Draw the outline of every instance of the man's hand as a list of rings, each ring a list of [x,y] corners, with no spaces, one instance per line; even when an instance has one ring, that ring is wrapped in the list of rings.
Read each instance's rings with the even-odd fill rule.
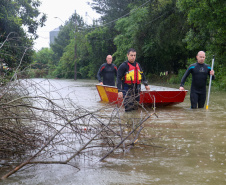
[[[100,82],[99,85],[103,85],[103,82]]]
[[[183,88],[182,86],[178,89],[184,91],[185,90],[184,87]]]
[[[211,70],[210,72],[210,76],[211,74],[213,77],[214,73],[214,70]]]
[[[121,99],[123,98],[123,93],[122,92],[118,92],[118,98]]]
[[[146,87],[145,85],[145,87],[147,91],[151,89],[150,88],[148,84]]]

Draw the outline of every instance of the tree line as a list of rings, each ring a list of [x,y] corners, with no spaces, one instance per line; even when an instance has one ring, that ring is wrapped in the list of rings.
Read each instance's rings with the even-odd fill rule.
[[[92,25],[87,25],[79,14],[73,14],[65,24],[60,27],[60,31],[54,43],[48,48],[43,48],[32,55],[26,55],[32,58],[26,59],[28,64],[32,64],[29,75],[35,77],[74,78],[74,68],[76,63],[77,77],[81,79],[95,79],[98,70],[101,64],[105,62],[106,55],[113,55],[114,62],[118,67],[126,58],[126,52],[131,47],[137,49],[137,60],[143,67],[150,82],[154,82],[163,72],[168,71],[169,74],[167,80],[172,83],[178,83],[187,67],[191,64],[195,62],[195,57],[198,51],[202,50],[206,52],[206,63],[211,64],[211,59],[215,54],[215,64],[214,68],[216,76],[215,84],[221,89],[226,89],[226,67],[225,62],[226,56],[225,52],[226,46],[226,25],[226,2],[222,0],[128,0],[124,1],[114,0],[93,0],[91,6],[96,12],[101,14],[101,19],[94,21]],[[77,24],[75,31],[75,19]]]

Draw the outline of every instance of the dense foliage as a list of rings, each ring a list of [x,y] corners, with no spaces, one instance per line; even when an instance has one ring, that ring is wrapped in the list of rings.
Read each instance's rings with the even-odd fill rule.
[[[216,72],[218,84],[220,88],[226,88],[226,52],[225,54],[226,46],[226,0],[198,0],[194,1],[190,0],[178,0],[177,5],[180,11],[186,15],[188,24],[190,25],[189,30],[188,30],[184,39],[187,44],[187,48],[191,51],[203,50],[207,52],[207,61],[211,61],[212,56],[215,55],[216,61],[214,68]]]
[[[1,0],[0,3],[0,62],[6,63],[8,67],[13,68],[17,67],[21,62],[21,66],[25,67],[32,62],[33,42],[34,39],[38,37],[36,32],[38,27],[43,25],[46,20],[46,16],[44,13],[42,16],[38,9],[40,5],[40,0],[31,0],[27,1],[23,0]]]
[[[90,78],[95,79],[99,66],[106,61],[104,60],[109,53],[113,55],[114,62],[118,67],[126,58],[126,52],[131,46],[137,50],[137,59],[143,67],[147,76],[151,84],[156,79],[161,78],[161,74],[168,71],[170,75],[164,77],[168,82],[179,83],[184,72],[190,63],[194,63],[197,52],[201,50],[206,51],[206,63],[211,64],[211,59],[215,54],[215,64],[214,69],[217,77],[214,82],[216,86],[222,89],[226,89],[226,62],[225,64],[226,56],[225,52],[226,46],[226,2],[223,0],[127,0],[123,1],[119,0],[93,0],[91,7],[102,15],[99,20],[94,21],[93,25],[86,25],[81,17],[74,13],[64,26],[62,26],[54,44],[48,50],[44,49],[37,52],[34,58],[34,66],[39,66],[43,62],[43,68],[48,69],[42,75],[61,78],[74,78],[76,64],[77,78]],[[39,59],[43,57],[43,53],[48,56],[48,61]],[[75,18],[77,24],[77,28],[75,32]]]

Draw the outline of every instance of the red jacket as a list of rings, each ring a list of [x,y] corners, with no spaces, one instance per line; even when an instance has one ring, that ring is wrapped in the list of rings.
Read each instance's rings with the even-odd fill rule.
[[[138,63],[136,63],[136,66],[131,65],[128,61],[127,63],[129,67],[128,73],[127,71],[125,75],[125,79],[124,83],[129,84],[140,84],[141,82],[142,77],[141,75],[142,71],[141,73]]]

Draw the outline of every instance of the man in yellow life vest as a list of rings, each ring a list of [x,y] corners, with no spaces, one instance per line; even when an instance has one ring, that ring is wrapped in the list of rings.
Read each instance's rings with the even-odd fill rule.
[[[126,113],[128,111],[135,110],[138,108],[138,104],[140,99],[140,95],[139,95],[141,88],[141,84],[142,82],[145,86],[146,90],[150,90],[150,88],[147,82],[144,74],[140,65],[136,60],[136,50],[132,48],[130,48],[127,53],[127,56],[128,60],[124,62],[119,66],[117,76],[117,78],[118,98],[125,98],[124,103]]]

